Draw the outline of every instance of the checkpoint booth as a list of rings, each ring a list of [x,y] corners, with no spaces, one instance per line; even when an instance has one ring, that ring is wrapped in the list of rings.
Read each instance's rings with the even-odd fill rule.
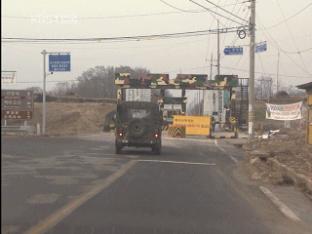
[[[308,113],[307,124],[307,142],[308,144],[312,144],[312,82],[311,82],[297,86],[300,89],[302,89],[306,90],[307,96]]]
[[[160,108],[165,115],[163,116],[166,121],[170,123],[166,129],[173,135],[183,136],[188,135],[213,136],[211,135],[214,124],[222,124],[232,126],[237,126],[237,114],[234,110],[231,102],[233,98],[235,90],[239,85],[239,79],[237,75],[222,75],[216,76],[214,80],[208,80],[207,74],[179,74],[173,79],[169,79],[169,74],[146,74],[139,77],[133,77],[128,73],[115,73],[115,83],[117,91],[117,102],[138,100],[150,102],[156,101],[160,106]],[[202,113],[198,116],[187,116],[186,111],[187,102],[186,91],[196,90],[203,93]],[[182,97],[174,97],[166,96],[166,90],[180,90]],[[236,131],[233,130],[234,136],[237,136]]]

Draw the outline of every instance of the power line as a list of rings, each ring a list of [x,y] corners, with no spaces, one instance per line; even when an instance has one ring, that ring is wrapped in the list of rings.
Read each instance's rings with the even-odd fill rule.
[[[308,79],[312,78],[312,76],[304,76],[292,75],[280,74],[278,75],[284,77],[299,78]],[[222,68],[236,70],[238,71],[249,72],[248,70],[244,69],[237,68],[235,67],[225,66],[221,66]],[[274,76],[275,75],[276,75],[275,73],[267,72],[266,73],[266,74]],[[254,73],[261,74],[263,73],[261,72],[257,72],[257,71]]]
[[[244,72],[248,73],[249,71],[250,70],[235,67],[227,66],[223,66],[221,65],[220,67],[225,69]],[[278,75],[284,77],[297,78],[308,79],[312,78],[312,76],[302,76],[294,75],[280,74]],[[207,68],[207,66],[198,66],[196,67],[192,67],[186,68],[183,70],[196,70],[200,69]],[[181,71],[179,70],[173,70],[169,71],[166,71],[166,73],[179,72]],[[270,72],[266,72],[267,75],[271,75],[273,76],[277,74]],[[263,72],[256,71],[255,73],[259,74],[263,74]]]
[[[287,28],[288,32],[289,33],[294,45],[295,46],[297,51],[298,51],[298,47],[296,42],[294,38],[294,36],[290,29],[290,27],[287,21],[285,21],[285,16],[284,12],[281,7],[280,4],[281,3],[277,0],[276,0],[277,4],[282,15],[283,16],[284,22]],[[310,74],[309,70],[307,68],[304,60],[301,54],[302,53],[298,53],[299,56],[302,62],[304,68],[307,72],[308,73]]]
[[[231,21],[240,25],[242,25],[242,23],[237,21],[233,19],[223,15],[204,6],[192,0],[188,0],[191,2],[203,8],[208,11],[212,12],[214,14],[226,19]]]
[[[187,10],[179,8],[163,0],[161,0],[159,1],[173,9],[177,10],[181,12],[188,13],[202,13],[207,11],[201,11]],[[238,3],[238,0],[237,1],[237,3],[233,4],[226,4],[221,7],[225,7],[234,5],[239,4],[243,4],[249,1],[243,1]]]
[[[159,0],[159,1],[168,6],[169,6],[169,7],[182,12],[193,13],[204,12],[206,11],[199,11],[185,10],[177,7],[171,4],[170,4],[163,0]]]
[[[163,1],[161,1],[165,4],[178,11],[172,11],[156,12],[152,13],[136,14],[121,15],[103,16],[88,16],[82,17],[72,16],[56,16],[60,18],[61,19],[68,20],[72,19],[75,20],[96,20],[117,19],[127,18],[144,17],[154,16],[171,15],[175,14],[192,13],[207,13],[207,11],[203,10],[201,11],[185,10],[175,7],[172,5],[167,3],[167,4]],[[41,18],[45,19],[54,18],[55,16],[48,16],[50,15],[44,16],[45,15],[31,16],[26,16],[6,15],[2,15],[1,18],[5,18],[15,20],[30,20],[43,17]],[[233,5],[234,4],[226,4],[222,6],[225,7]],[[244,1],[237,4],[242,4],[247,2],[248,1]]]
[[[242,18],[236,15],[220,6],[208,0],[204,0],[207,2],[218,8],[234,17],[243,21],[247,23],[248,23],[248,20]]]
[[[305,73],[311,75],[305,68],[301,67],[298,63],[294,61],[294,59],[290,56],[288,55],[294,53],[294,52],[292,52],[285,50],[284,49],[280,47],[278,43],[270,33],[266,30],[263,31],[269,41],[269,39],[273,42],[272,46],[284,53],[289,59],[290,60],[299,68]],[[259,18],[258,20],[261,25],[261,22]],[[296,53],[299,53],[297,52],[299,51],[295,52]],[[276,46],[273,45],[275,44]]]
[[[233,41],[232,42],[233,46],[235,44],[238,39],[239,41],[239,36],[238,38],[235,34]],[[240,5],[240,6],[237,12],[236,13],[237,16],[243,8],[243,12],[244,10],[243,5]],[[233,8],[232,9],[232,13],[233,13],[237,5],[238,1],[239,0],[236,0],[236,2]],[[227,27],[229,27],[233,26],[233,23],[231,22],[230,21]],[[224,45],[225,43],[225,41],[226,35],[224,35],[223,42]],[[248,16],[248,13],[246,10],[247,14]],[[245,18],[247,17],[242,17]]]
[[[286,18],[285,18],[281,21],[273,25],[268,26],[260,29],[261,30],[267,29],[271,29],[276,27],[287,22],[291,19],[294,18],[302,13],[310,7],[312,6],[312,3],[309,3],[297,12],[294,14]]]
[[[114,42],[108,42],[104,44],[102,43],[87,42],[85,43],[62,43],[61,45],[65,44],[67,47],[67,45],[71,45],[92,44],[92,46],[74,47],[70,47],[72,51],[73,50],[87,50],[94,49],[98,50],[101,49],[106,50],[135,49],[157,49],[157,48],[170,46],[170,48],[176,47],[176,46],[195,43],[199,42],[203,42],[206,38],[195,39],[184,41],[187,39],[181,38],[176,38],[174,42],[170,43],[160,44],[153,44],[145,45],[141,47],[136,46],[138,45],[128,46],[128,44],[120,44],[120,42],[112,41]],[[27,48],[31,47],[36,48],[41,45],[43,44],[48,45],[47,48],[55,49],[55,48],[54,44],[48,43],[27,43],[27,45],[23,44],[10,43],[3,46],[5,46],[9,45],[10,46],[18,46],[18,47],[22,46]],[[118,43],[118,45],[114,46],[109,46],[115,44]],[[145,42],[149,42],[147,39]],[[178,40],[184,40],[182,41],[176,41]],[[101,47],[97,46],[100,45]],[[59,46],[58,49],[60,49]],[[60,44],[55,44],[58,45]]]
[[[208,40],[207,49],[205,57],[205,61],[207,61],[208,52],[210,51],[211,43],[211,39],[209,36]],[[211,21],[209,29],[211,29],[214,22],[212,21]],[[216,16],[213,14],[210,15],[214,16],[212,17],[216,19]],[[214,61],[210,60],[211,65]],[[213,57],[213,53],[211,53],[211,57]],[[212,71],[211,71],[210,72],[212,78]],[[221,0],[219,0],[218,3],[219,4]],[[207,12],[206,9],[205,12]],[[212,70],[212,67],[211,69]]]
[[[232,28],[214,29],[203,30],[183,32],[173,33],[158,34],[144,35],[131,36],[109,37],[105,37],[83,38],[41,38],[19,37],[5,37],[1,38],[2,42],[7,43],[66,43],[71,42],[69,43],[88,42],[93,42],[116,41],[125,41],[152,40],[159,39],[176,38],[187,37],[202,36],[210,34],[217,34],[219,29],[223,33],[237,32],[236,31],[238,27],[230,27]]]

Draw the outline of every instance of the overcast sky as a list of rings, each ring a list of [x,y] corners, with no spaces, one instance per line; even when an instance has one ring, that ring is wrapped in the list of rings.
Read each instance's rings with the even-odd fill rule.
[[[112,1],[102,0],[3,0],[2,5],[2,37],[64,38],[107,37],[169,33],[211,29],[216,29],[216,20],[210,13],[187,0],[166,0],[166,2],[180,9],[192,12],[185,12],[172,8],[158,0],[116,0]],[[91,67],[99,65],[127,65],[135,67],[144,67],[155,73],[169,73],[172,79],[178,73],[203,73],[210,74],[210,63],[211,53],[216,59],[216,35],[205,35],[205,36],[174,39],[168,39],[128,42],[100,42],[93,44],[77,44],[67,45],[2,43],[2,70],[17,70],[17,82],[35,82],[33,83],[20,83],[3,86],[7,88],[22,88],[32,86],[42,86],[42,56],[40,52],[44,49],[53,52],[71,51],[71,62],[72,72],[56,73],[48,77],[49,81],[63,81],[76,79],[81,73]],[[280,59],[280,81],[285,85],[296,85],[312,81],[312,50],[306,50],[312,47],[312,6],[306,7],[312,0],[257,0],[257,25],[256,42],[267,41],[268,51],[256,54],[256,77],[269,76],[276,80],[278,46],[281,48]],[[237,74],[241,77],[248,77],[249,55],[247,45],[249,41],[249,36],[242,40],[234,33],[221,34],[221,74]],[[249,3],[242,0],[211,0],[247,20],[249,16]],[[223,49],[227,46],[244,46],[244,56],[224,56]],[[236,26],[237,24],[217,16],[220,20],[222,27]],[[206,7],[225,14],[204,0],[194,0]],[[298,15],[291,17],[302,9],[305,9]],[[49,83],[48,88],[53,87],[54,83]],[[300,55],[295,51],[303,51]],[[215,66],[212,73],[216,74]],[[56,16],[59,20],[52,20]],[[287,51],[295,53],[285,53]]]

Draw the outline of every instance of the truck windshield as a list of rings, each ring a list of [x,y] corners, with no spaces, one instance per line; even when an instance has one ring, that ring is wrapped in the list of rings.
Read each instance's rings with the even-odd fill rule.
[[[143,109],[128,109],[127,117],[130,118],[142,119],[147,117],[151,115],[151,112],[149,110]]]
[[[119,112],[119,117],[121,121],[128,121],[132,119],[138,119],[151,118],[152,114],[152,110],[151,109],[135,108],[131,107],[133,108],[126,107],[128,108],[121,108]]]

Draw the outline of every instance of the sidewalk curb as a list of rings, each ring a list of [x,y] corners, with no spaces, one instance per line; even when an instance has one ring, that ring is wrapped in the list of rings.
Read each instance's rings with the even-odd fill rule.
[[[294,181],[295,185],[299,187],[304,189],[304,191],[310,193],[308,194],[312,194],[312,179],[311,179],[304,175],[296,173],[293,169],[279,162],[275,159],[273,158],[269,158],[269,161],[272,162],[273,165],[279,168],[282,173],[283,174],[289,177]]]
[[[301,221],[299,217],[285,204],[273,193],[267,188],[263,186],[259,186],[259,188],[267,198],[271,200],[274,205],[288,218],[292,220],[292,221],[299,222]]]
[[[238,137],[234,136],[212,136],[209,138],[214,139],[235,139]]]

